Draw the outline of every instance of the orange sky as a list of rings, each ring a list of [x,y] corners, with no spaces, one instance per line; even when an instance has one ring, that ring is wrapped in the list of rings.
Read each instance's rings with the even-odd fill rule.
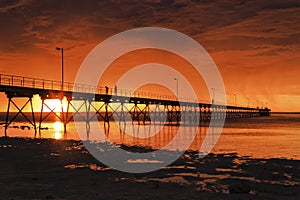
[[[103,40],[115,34],[132,28],[152,26],[161,27],[177,30],[191,37],[200,43],[209,53],[218,67],[223,78],[228,96],[228,103],[233,104],[235,92],[237,95],[238,104],[247,105],[247,97],[249,97],[251,106],[256,106],[258,99],[260,104],[267,102],[273,111],[300,111],[300,67],[300,28],[299,21],[300,5],[299,1],[236,1],[201,1],[181,0],[141,1],[137,0],[127,1],[91,1],[87,4],[82,1],[70,1],[48,0],[42,1],[22,0],[16,1],[1,1],[0,6],[0,73],[60,80],[60,53],[54,49],[58,46],[65,48],[65,79],[72,82],[81,63],[91,50]],[[129,64],[128,69],[131,65],[156,59],[184,72],[184,67],[180,65],[175,66],[176,59],[150,54],[127,55],[127,59],[121,58],[116,66]],[[112,68],[110,74],[117,74],[111,80],[103,81],[109,86],[121,73],[118,66],[116,69]],[[1,103],[0,109],[5,108],[5,104]],[[2,103],[5,95],[0,95]]]

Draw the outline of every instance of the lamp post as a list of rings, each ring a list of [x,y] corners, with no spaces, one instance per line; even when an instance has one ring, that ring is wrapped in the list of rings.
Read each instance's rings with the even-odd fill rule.
[[[214,104],[215,98],[215,88],[211,88],[211,89],[213,92],[212,104]]]
[[[174,79],[176,82],[176,89],[177,95],[177,99],[179,99],[178,92],[178,78],[174,78]]]
[[[61,60],[62,74],[62,78],[61,76],[62,79],[62,83],[61,88],[62,92],[64,88],[64,52],[63,48],[59,47],[56,47],[56,50],[61,51]]]

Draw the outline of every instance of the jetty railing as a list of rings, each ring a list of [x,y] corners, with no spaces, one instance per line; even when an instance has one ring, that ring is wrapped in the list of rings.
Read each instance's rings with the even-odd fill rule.
[[[190,102],[197,102],[199,101],[203,103],[208,103],[206,104],[212,103],[208,100],[198,100],[186,97],[178,97],[178,98],[174,95],[168,95],[164,94],[154,93],[139,91],[135,91],[124,89],[117,89],[116,92],[114,88],[108,87],[108,91],[105,86],[96,86],[84,84],[77,84],[70,82],[64,82],[44,79],[27,77],[14,75],[0,74],[0,85],[37,89],[54,90],[58,91],[71,92],[87,93],[94,94],[104,94],[122,96],[131,97],[146,98],[164,100],[168,100]]]

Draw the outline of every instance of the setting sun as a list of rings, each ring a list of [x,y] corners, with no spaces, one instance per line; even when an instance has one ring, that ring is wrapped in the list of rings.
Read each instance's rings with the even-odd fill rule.
[[[62,111],[62,105],[63,107],[63,111],[66,112],[67,108],[67,103],[65,99],[64,98],[61,103],[61,100],[57,99],[46,99],[44,103],[45,103],[44,107],[43,108],[43,112],[50,112],[52,109],[58,116]],[[37,105],[40,101],[39,96],[36,100]],[[40,105],[41,106],[36,106],[38,107],[42,106]]]
[[[59,99],[48,99],[50,100],[45,100],[45,104],[48,106],[45,106],[44,112],[50,112],[50,109],[53,109],[54,112],[58,113],[62,111],[61,107],[61,103]]]

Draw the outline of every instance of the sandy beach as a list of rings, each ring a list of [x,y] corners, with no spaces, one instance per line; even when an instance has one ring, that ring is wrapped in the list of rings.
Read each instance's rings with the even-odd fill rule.
[[[21,138],[9,138],[1,137],[0,142],[0,187],[0,199],[300,199],[300,177],[299,173],[300,161],[289,159],[255,159],[248,157],[238,157],[235,153],[227,154],[210,154],[203,159],[199,159],[197,152],[191,151],[187,152],[171,165],[155,172],[139,174],[125,173],[110,168],[102,164],[89,154],[80,141],[70,140],[39,139]],[[136,147],[122,146],[133,151],[150,151],[142,147]]]

